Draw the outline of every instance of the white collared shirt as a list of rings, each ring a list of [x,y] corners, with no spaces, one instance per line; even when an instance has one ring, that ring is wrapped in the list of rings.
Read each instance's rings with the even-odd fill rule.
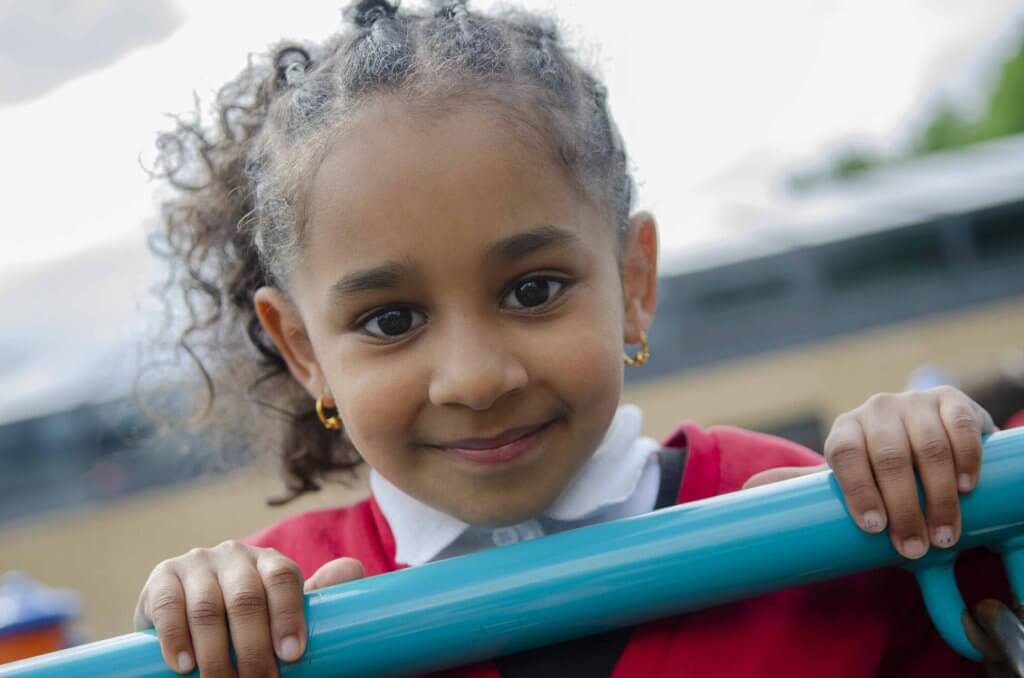
[[[559,496],[541,515],[515,525],[496,528],[475,527],[425,504],[407,494],[371,469],[370,486],[376,500],[393,533],[396,543],[396,562],[413,566],[494,546],[514,543],[582,526],[647,513],[655,507],[660,481],[660,468],[653,453],[660,447],[654,439],[641,436],[642,413],[635,405],[623,405],[617,411],[601,444]]]

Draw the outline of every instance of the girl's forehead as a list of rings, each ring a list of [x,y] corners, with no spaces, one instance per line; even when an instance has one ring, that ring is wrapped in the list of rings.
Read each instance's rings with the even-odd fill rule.
[[[477,244],[481,252],[494,241],[547,223],[573,229],[598,217],[588,201],[584,200],[563,171],[540,145],[528,143],[510,129],[505,119],[484,107],[466,107],[427,118],[396,106],[378,105],[364,109],[336,135],[314,177],[308,199],[306,232],[307,253],[315,269],[318,260],[334,269],[345,261],[423,256],[437,246]]]

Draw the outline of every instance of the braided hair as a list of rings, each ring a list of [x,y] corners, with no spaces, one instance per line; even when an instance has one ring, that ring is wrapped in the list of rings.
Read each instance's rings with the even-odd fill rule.
[[[519,10],[479,16],[460,0],[437,2],[420,12],[405,11],[387,0],[359,0],[343,10],[343,29],[320,44],[281,43],[256,60],[218,91],[211,121],[178,117],[175,129],[158,136],[158,171],[174,190],[161,207],[161,229],[151,237],[152,249],[170,263],[170,276],[162,291],[168,303],[179,294],[188,313],[187,325],[175,342],[200,369],[206,406],[202,420],[207,431],[228,431],[228,422],[245,422],[245,428],[221,439],[268,443],[283,450],[283,473],[288,493],[270,503],[281,503],[320,486],[319,480],[355,469],[361,458],[344,436],[321,427],[308,396],[295,380],[256,317],[252,295],[262,286],[272,285],[288,291],[289,271],[302,249],[305,194],[334,130],[372,97],[394,96],[418,110],[439,115],[459,104],[495,106],[524,134],[546,151],[580,192],[608,214],[622,243],[628,230],[633,191],[625,149],[608,111],[605,88],[566,50],[552,21]],[[277,437],[236,435],[258,431],[253,422],[270,424]]]

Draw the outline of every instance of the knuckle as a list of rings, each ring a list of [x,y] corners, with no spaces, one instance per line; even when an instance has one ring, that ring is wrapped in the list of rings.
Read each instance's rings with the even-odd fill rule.
[[[861,457],[863,453],[862,447],[855,441],[848,438],[840,438],[826,444],[825,458],[831,466],[837,470],[847,468]]]
[[[873,496],[875,489],[873,482],[870,482],[863,478],[856,478],[848,481],[843,484],[844,492],[847,498],[855,501],[869,499]]]
[[[296,566],[286,564],[282,562],[267,567],[263,576],[263,580],[267,588],[280,589],[301,589],[303,580],[301,574]]]
[[[982,452],[979,444],[978,446],[970,446],[959,450],[957,456],[959,464],[965,468],[976,467],[980,465],[982,457]]]
[[[944,497],[934,499],[929,501],[929,513],[939,518],[951,517],[956,515],[959,509],[959,503],[956,498],[944,496]]]
[[[920,517],[919,513],[912,509],[904,508],[889,511],[893,532],[900,535],[906,535],[916,533]]]
[[[921,460],[926,463],[933,463],[942,462],[948,460],[950,455],[950,450],[947,442],[943,437],[933,436],[925,439],[919,446],[917,450],[918,455]]]
[[[156,625],[165,619],[178,617],[184,610],[184,602],[178,591],[169,587],[161,587],[153,592],[149,598],[147,615]]]
[[[158,563],[153,569],[150,575],[150,580],[167,577],[174,577],[174,565],[177,558],[173,559],[166,559]]]
[[[235,540],[226,540],[214,546],[214,550],[220,553],[229,553],[237,551],[244,548],[241,543]]]
[[[233,674],[233,668],[229,659],[226,657],[208,658],[200,663],[200,676],[203,678],[230,678]]]
[[[156,627],[157,634],[161,641],[166,647],[174,649],[185,647],[189,639],[189,635],[185,627],[179,624],[170,624]]]
[[[251,676],[258,677],[271,676],[272,672],[273,662],[266,652],[262,652],[258,646],[250,646],[243,648],[236,648],[236,659],[238,666],[240,675],[248,677]]]
[[[208,597],[196,601],[188,607],[187,616],[189,622],[191,626],[201,628],[213,626],[223,622],[224,616],[224,607],[223,602],[212,597]]]
[[[905,472],[910,469],[911,463],[909,457],[902,448],[886,446],[879,448],[873,457],[873,465],[877,473],[888,475],[897,475]]]
[[[885,410],[892,406],[895,400],[898,396],[895,394],[887,392],[880,392],[882,393],[877,393],[868,398],[864,405],[866,408],[874,410]]]
[[[973,434],[979,431],[979,425],[973,411],[964,404],[959,404],[950,409],[949,415],[949,421],[954,430],[963,433],[968,433]]]
[[[302,615],[299,610],[283,609],[277,611],[274,616],[273,625],[278,634],[283,635],[291,635],[291,631],[297,631],[302,628]]]
[[[265,597],[262,591],[258,591],[254,589],[243,589],[232,594],[226,602],[226,606],[227,612],[230,617],[250,617],[262,614],[265,609]]]

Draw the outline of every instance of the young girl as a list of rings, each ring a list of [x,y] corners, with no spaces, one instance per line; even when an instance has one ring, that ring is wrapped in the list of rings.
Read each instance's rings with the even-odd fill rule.
[[[655,454],[660,445],[640,436],[640,411],[619,405],[626,345],[625,364],[644,364],[656,299],[657,234],[653,217],[634,208],[626,152],[608,113],[605,89],[569,55],[549,23],[520,12],[483,17],[452,1],[422,13],[401,12],[383,0],[364,0],[345,11],[345,30],[320,45],[283,44],[222,90],[216,128],[183,125],[163,146],[170,180],[183,191],[165,206],[166,243],[183,268],[192,324],[184,342],[205,328],[222,340],[243,329],[255,349],[240,358],[267,366],[275,412],[292,412],[281,444],[293,494],[316,488],[317,476],[353,466],[359,456],[370,465],[371,498],[353,506],[291,517],[246,540],[193,551],[157,565],[139,597],[136,625],[156,628],[168,666],[184,674],[198,666],[203,676],[236,675],[228,654],[234,648],[239,676],[276,675],[275,658],[295,662],[306,648],[301,592],[739,489],[766,468],[815,466],[820,457],[787,441],[736,429],[683,425],[663,443],[678,452]],[[892,570],[784,592],[574,643],[453,670],[457,676],[567,675],[973,675],[978,667],[952,654],[930,626],[910,574]],[[970,492],[978,480],[981,433],[992,426],[983,410],[956,390],[943,388],[921,393],[876,396],[835,422],[826,449],[855,520],[866,531],[890,530],[896,548],[909,559],[955,544],[960,532],[957,492]],[[926,494],[922,513],[913,476],[917,467]]]

